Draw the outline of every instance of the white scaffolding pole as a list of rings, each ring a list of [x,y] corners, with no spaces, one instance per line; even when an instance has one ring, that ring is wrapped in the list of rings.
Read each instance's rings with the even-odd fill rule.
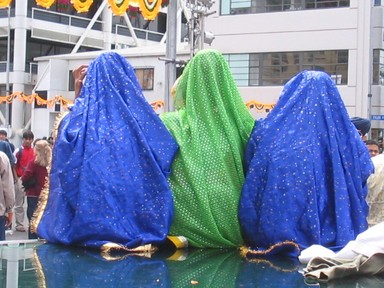
[[[165,96],[165,111],[173,111],[174,107],[172,99],[170,93],[171,88],[176,79],[176,62],[177,40],[177,5],[177,1],[170,0],[168,7],[167,16],[167,20],[166,57],[168,59],[165,63],[165,92],[164,90]]]
[[[104,0],[89,23],[85,31],[80,38],[71,52],[71,54],[73,54],[77,53],[78,50],[87,36],[89,32],[95,23],[105,7],[106,7],[108,0]]]

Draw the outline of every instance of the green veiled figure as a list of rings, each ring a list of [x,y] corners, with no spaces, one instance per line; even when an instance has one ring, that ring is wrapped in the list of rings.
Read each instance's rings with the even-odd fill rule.
[[[176,112],[162,113],[161,118],[178,143],[180,148],[172,166],[172,171],[169,179],[174,198],[175,215],[170,234],[185,236],[191,246],[220,248],[241,246],[243,242],[238,221],[238,207],[241,190],[244,179],[243,164],[243,153],[250,134],[255,122],[240,95],[227,63],[221,53],[215,50],[207,49],[197,53],[186,66],[181,78],[178,82],[175,94],[175,104]]]

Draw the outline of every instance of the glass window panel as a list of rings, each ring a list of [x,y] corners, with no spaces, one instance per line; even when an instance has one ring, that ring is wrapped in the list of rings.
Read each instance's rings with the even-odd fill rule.
[[[230,14],[230,10],[231,2],[230,0],[221,0],[220,3],[220,9],[221,15],[226,15]]]
[[[75,89],[74,90],[75,86],[75,82],[73,76],[73,70],[71,70],[69,71],[68,80],[69,78],[68,83],[68,91],[74,91]]]
[[[248,80],[236,80],[236,84],[239,86],[248,86]]]
[[[339,51],[314,51],[292,52],[270,53],[236,54],[225,55],[237,84],[239,85],[260,86],[268,86],[283,85],[294,76],[301,71],[308,70],[324,71],[333,77],[338,85],[346,85],[348,82],[348,50],[341,50]],[[376,51],[375,58],[379,57]],[[246,84],[246,79],[250,82]],[[384,53],[383,55],[383,64],[384,62]]]
[[[249,72],[248,74],[249,60],[249,54],[228,54],[224,55],[227,61],[235,81],[239,86],[248,86]]]
[[[350,7],[350,0],[223,0],[221,3],[221,15],[234,14],[241,14],[260,13],[277,12],[290,10],[313,9],[324,9],[344,7]],[[377,0],[376,0],[375,5],[378,5]]]
[[[251,7],[251,1],[249,0],[232,0],[232,3],[231,8],[246,8]]]
[[[136,75],[138,79],[139,83],[143,90],[153,90],[154,80],[154,68],[136,68],[135,71]]]

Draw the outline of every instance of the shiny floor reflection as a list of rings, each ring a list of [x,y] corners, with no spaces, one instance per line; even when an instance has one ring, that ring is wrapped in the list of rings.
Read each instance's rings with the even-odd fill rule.
[[[243,259],[238,252],[233,250],[197,249],[181,251],[166,251],[156,253],[150,257],[143,256],[122,254],[104,255],[97,251],[66,247],[38,242],[25,243],[0,245],[2,262],[0,276],[0,287],[53,287],[57,288],[80,287],[106,287],[110,288],[121,287],[258,287],[266,288],[273,287],[344,287],[384,287],[384,279],[375,277],[367,278],[349,279],[321,285],[317,283],[307,283],[300,272],[302,268],[295,260],[278,258],[262,259]]]

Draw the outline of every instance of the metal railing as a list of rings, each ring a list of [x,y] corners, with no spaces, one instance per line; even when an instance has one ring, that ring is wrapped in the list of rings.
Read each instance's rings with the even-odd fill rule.
[[[297,0],[288,2],[281,0],[281,2],[277,1],[272,4],[258,3],[257,1],[243,0],[231,0],[230,3],[230,14],[245,14],[260,13],[277,12],[295,10],[318,9],[332,8],[349,7],[351,1],[347,0],[327,0],[323,1],[311,0]]]
[[[156,42],[160,42],[162,39],[164,35],[164,33],[160,33],[143,29],[137,28],[133,28],[134,31],[138,39],[147,40]],[[114,29],[115,33],[115,45],[118,46],[122,44],[127,44],[125,43],[120,43],[118,40],[118,36],[121,36],[132,37],[131,33],[128,27],[118,24],[116,24]]]
[[[92,20],[87,18],[77,16],[69,15],[57,12],[50,11],[48,10],[44,10],[36,8],[32,8],[32,19],[46,21],[75,27],[82,28],[87,28],[88,24]],[[93,30],[102,31],[102,28],[103,22],[98,20],[94,24],[91,29]]]
[[[7,65],[7,61],[0,61],[0,72],[7,72],[7,68],[6,70]],[[13,63],[10,63],[10,67],[9,68],[11,73],[13,70]]]

